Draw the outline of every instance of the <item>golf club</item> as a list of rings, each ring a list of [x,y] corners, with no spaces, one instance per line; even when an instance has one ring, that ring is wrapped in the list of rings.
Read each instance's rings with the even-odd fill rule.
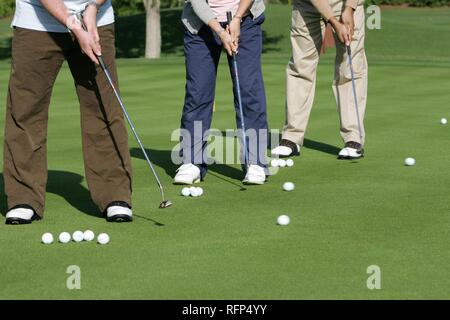
[[[360,120],[358,103],[357,99],[356,88],[354,73],[352,61],[352,55],[350,45],[346,46],[348,57],[351,76],[353,93],[355,105],[356,114],[357,118],[358,129],[360,138],[360,142],[362,145],[362,133]],[[363,150],[359,150],[360,153]]]
[[[132,121],[128,113],[118,92],[115,87],[111,77],[108,69],[101,55],[97,56],[101,68],[103,71],[118,101],[130,127],[136,140],[140,147],[158,185],[161,193],[162,201],[159,206],[159,208],[166,208],[174,204],[170,200],[166,200],[164,194],[164,189],[160,180],[156,172],[142,143],[139,137]],[[81,13],[78,17],[84,28],[85,28]]]
[[[239,78],[237,62],[237,56],[236,52],[232,52],[232,60],[235,77],[235,83],[237,95],[239,112],[241,120],[241,127],[243,138],[244,163],[246,168],[248,167],[248,160],[247,151],[248,153],[247,146],[247,142],[245,126],[242,103]],[[228,25],[231,23],[232,19],[232,14],[229,10],[227,13],[227,17]]]

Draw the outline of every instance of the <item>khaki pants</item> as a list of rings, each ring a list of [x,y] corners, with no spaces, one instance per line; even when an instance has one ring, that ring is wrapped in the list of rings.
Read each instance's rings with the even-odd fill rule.
[[[326,26],[318,11],[308,1],[298,0],[294,2],[292,17],[291,38],[292,50],[292,57],[288,64],[286,72],[287,78],[286,121],[282,137],[289,140],[302,145],[314,99],[316,82],[316,74],[320,50]],[[335,72],[333,86],[333,90],[340,118],[340,132],[344,142],[354,141],[363,144],[365,135],[363,121],[366,107],[367,93],[367,62],[364,49],[365,29],[365,20],[364,7],[361,3],[354,12],[355,26],[354,36],[351,46],[356,84],[356,90],[360,117],[362,141],[359,134],[349,64],[345,46],[334,34],[336,45]],[[336,17],[339,18],[343,8],[343,1],[329,0]]]
[[[27,204],[33,207],[41,217],[44,211],[46,185],[47,181],[47,163],[46,152],[48,109],[53,85],[59,71],[66,58],[74,79],[76,91],[80,102],[82,141],[86,177],[92,198],[102,212],[111,201],[125,201],[131,205],[131,165],[127,133],[122,112],[104,75],[99,67],[95,67],[88,57],[82,53],[75,38],[69,33],[52,33],[15,28],[12,45],[12,63],[6,111],[4,151],[4,179],[9,208],[22,204]],[[99,28],[103,57],[111,72],[113,79],[117,84],[114,41],[114,25]],[[69,117],[63,121],[79,121]]]

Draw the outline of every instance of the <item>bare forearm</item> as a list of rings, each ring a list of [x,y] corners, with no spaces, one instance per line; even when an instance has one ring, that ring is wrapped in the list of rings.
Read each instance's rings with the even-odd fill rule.
[[[68,9],[65,5],[63,1],[64,0],[40,0],[41,3],[47,11],[61,23],[61,24],[66,25],[67,18],[71,15]]]
[[[66,7],[63,1],[64,0],[40,0],[41,3],[47,11],[61,23],[65,25],[70,14],[70,10]],[[97,0],[97,4],[100,6],[104,4],[107,0]]]
[[[236,17],[241,18],[246,14],[251,7],[253,3],[253,0],[241,0],[237,11],[235,15]]]
[[[356,9],[358,5],[358,0],[346,0],[345,5],[347,7],[349,7],[353,9],[353,10],[357,10]]]
[[[217,34],[219,34],[224,30],[220,24],[217,19],[213,19],[209,21],[208,25],[211,29],[212,30]]]
[[[327,0],[311,0],[311,2],[313,5],[319,12],[327,21],[331,19],[334,15],[333,11],[330,5]]]

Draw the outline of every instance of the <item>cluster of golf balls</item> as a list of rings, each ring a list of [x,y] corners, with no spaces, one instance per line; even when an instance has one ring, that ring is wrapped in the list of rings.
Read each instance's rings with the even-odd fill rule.
[[[94,232],[90,230],[86,230],[85,232],[79,231],[75,231],[72,235],[67,232],[61,232],[58,237],[58,241],[64,244],[68,243],[72,240],[75,242],[90,241],[94,240],[95,236]],[[52,233],[47,232],[42,235],[41,239],[43,244],[50,244],[54,242],[54,238]],[[109,235],[106,233],[100,233],[97,237],[97,242],[102,245],[108,243],[110,239]]]
[[[181,190],[181,194],[186,197],[192,196],[193,197],[198,197],[202,195],[203,195],[203,190],[201,187],[197,187],[191,186],[193,187],[185,187]]]
[[[283,160],[285,159],[272,159],[271,162],[271,166],[274,167],[292,167],[294,165],[294,161],[291,159]]]

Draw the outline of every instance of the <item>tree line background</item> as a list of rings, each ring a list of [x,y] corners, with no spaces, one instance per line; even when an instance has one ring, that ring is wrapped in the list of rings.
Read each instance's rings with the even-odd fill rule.
[[[116,11],[116,14],[120,16],[126,16],[145,12],[144,0],[112,0]],[[378,4],[395,5],[406,4],[419,7],[430,6],[441,6],[450,5],[450,0],[367,0],[366,4]],[[14,12],[15,0],[0,0],[0,17],[5,17],[10,15]],[[181,7],[185,0],[160,0],[160,8],[168,8]],[[269,0],[266,2],[273,3],[290,4],[291,0]]]
[[[176,52],[180,47],[180,42],[179,31],[183,28],[180,21],[181,9],[185,0],[112,0],[117,19],[116,44],[118,57],[126,57],[130,58],[143,56],[149,59],[156,59],[161,56],[161,52],[168,53]],[[450,6],[450,0],[366,0],[366,5],[374,4],[383,5],[405,5],[418,7],[435,6]],[[8,17],[13,14],[15,5],[15,0],[0,0],[0,18]],[[282,4],[291,4],[293,0],[264,0],[265,3]]]

